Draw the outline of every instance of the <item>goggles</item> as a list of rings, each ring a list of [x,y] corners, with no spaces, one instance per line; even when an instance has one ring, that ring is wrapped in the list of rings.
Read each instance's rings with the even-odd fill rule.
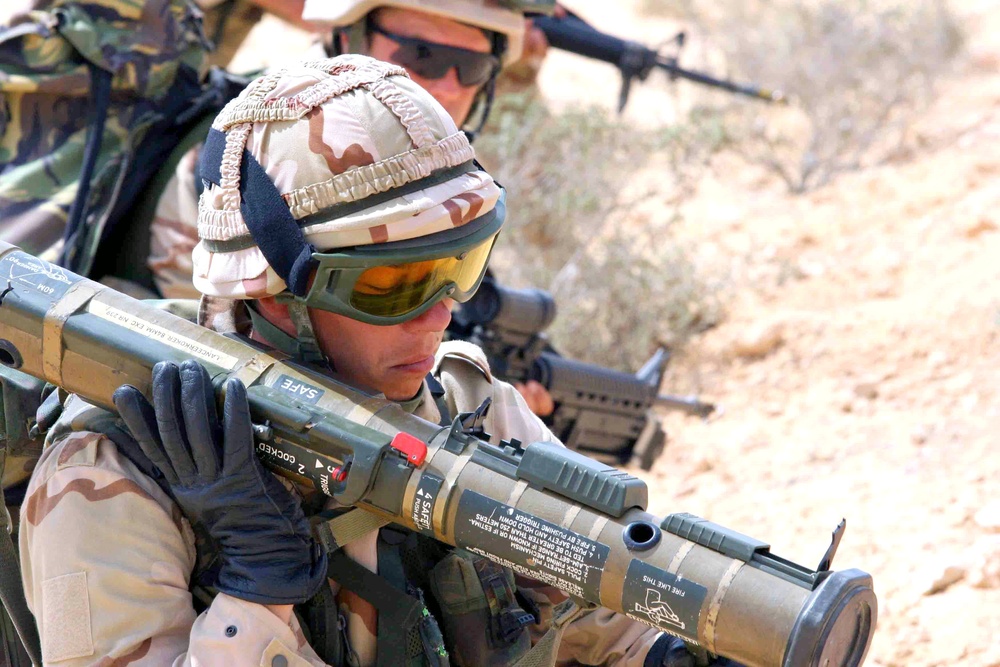
[[[479,87],[488,82],[500,69],[500,60],[493,54],[449,46],[412,37],[407,37],[388,32],[373,22],[369,26],[369,31],[385,36],[400,46],[391,56],[392,61],[425,79],[438,80],[446,76],[452,68],[456,69],[459,83],[466,87]]]
[[[418,239],[357,247],[347,251],[312,254],[318,265],[312,286],[303,300],[306,306],[340,314],[362,322],[378,325],[393,325],[417,317],[446,297],[461,302],[467,301],[477,290],[485,274],[491,252],[505,217],[505,203],[502,195],[492,210],[461,227]]]

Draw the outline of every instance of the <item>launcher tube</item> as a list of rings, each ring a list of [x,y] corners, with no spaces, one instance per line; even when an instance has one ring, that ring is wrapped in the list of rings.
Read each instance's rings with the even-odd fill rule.
[[[195,358],[207,367],[221,389],[227,377],[237,377],[247,385],[258,434],[257,453],[274,471],[446,543],[474,551],[515,570],[554,585],[581,600],[608,607],[752,667],[859,666],[871,642],[878,608],[870,576],[858,570],[814,572],[771,554],[767,544],[690,515],[676,514],[662,519],[644,511],[648,494],[644,483],[630,475],[550,443],[492,445],[465,432],[457,420],[450,430],[417,418],[392,403],[288,361],[281,353],[213,332],[76,275],[0,242],[0,283],[8,286],[0,300],[0,363],[54,383],[95,404],[111,409],[114,389],[128,382],[148,394],[153,364]]]

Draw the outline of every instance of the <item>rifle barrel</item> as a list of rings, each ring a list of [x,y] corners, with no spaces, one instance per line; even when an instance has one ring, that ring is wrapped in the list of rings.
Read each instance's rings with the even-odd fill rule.
[[[704,419],[711,415],[716,409],[716,405],[712,403],[703,402],[696,398],[692,397],[681,397],[669,395],[658,395],[654,401],[654,405],[665,408],[684,412],[688,414],[695,415]]]
[[[776,103],[783,103],[787,100],[781,91],[774,91],[748,84],[737,83],[730,80],[717,78],[710,75],[679,67],[673,59],[662,57],[658,57],[656,66],[668,72],[671,77],[676,77],[718,88],[737,94]]]

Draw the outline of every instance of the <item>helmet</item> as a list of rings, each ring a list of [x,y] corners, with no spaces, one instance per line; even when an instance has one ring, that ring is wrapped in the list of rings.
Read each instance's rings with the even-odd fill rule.
[[[503,35],[506,39],[506,48],[502,58],[503,65],[507,65],[517,60],[521,55],[524,35],[524,11],[518,1],[498,2],[494,0],[305,0],[302,18],[307,21],[328,25],[336,29],[344,29],[361,23],[368,14],[379,8],[402,8],[440,16]]]
[[[206,297],[236,301],[278,296],[287,302],[300,340],[269,341],[311,362],[318,359],[306,306],[337,312],[374,324],[391,324],[415,317],[443,298],[468,299],[478,286],[505,214],[500,187],[475,163],[473,147],[441,106],[400,68],[360,55],[346,55],[326,60],[299,64],[257,79],[223,109],[214,122],[202,152],[200,174],[206,186],[199,201],[198,231],[200,240],[193,252],[194,284]]]

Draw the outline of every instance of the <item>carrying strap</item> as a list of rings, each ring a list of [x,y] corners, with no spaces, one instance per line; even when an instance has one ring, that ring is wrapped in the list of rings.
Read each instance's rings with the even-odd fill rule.
[[[356,540],[391,523],[390,519],[358,507],[339,514],[331,519],[322,518],[313,525],[313,534],[330,555],[341,549],[347,544]]]
[[[91,83],[91,97],[94,113],[87,130],[83,161],[78,187],[69,215],[63,238],[64,244],[60,265],[77,270],[78,256],[84,238],[83,223],[86,218],[92,179],[104,135],[112,89],[112,74],[93,64],[89,64]]]
[[[432,374],[426,375],[426,382],[431,396],[434,401],[439,413],[439,425],[447,427],[451,425],[452,421],[450,411],[445,396],[445,390],[437,378]]]
[[[129,213],[131,220],[128,225],[123,226],[119,249],[123,249],[127,252],[108,253],[111,266],[99,268],[115,276],[129,280],[158,293],[153,272],[145,258],[149,251],[152,234],[152,225],[159,201],[185,155],[205,139],[215,115],[214,108],[197,121],[171,152],[155,175],[143,191],[142,198]],[[141,253],[142,261],[137,261],[136,253]]]
[[[0,598],[33,665],[42,665],[40,642],[36,623],[27,605],[22,582],[18,556],[11,537],[12,521],[4,502],[0,528]],[[2,487],[0,487],[0,503],[4,501]]]

